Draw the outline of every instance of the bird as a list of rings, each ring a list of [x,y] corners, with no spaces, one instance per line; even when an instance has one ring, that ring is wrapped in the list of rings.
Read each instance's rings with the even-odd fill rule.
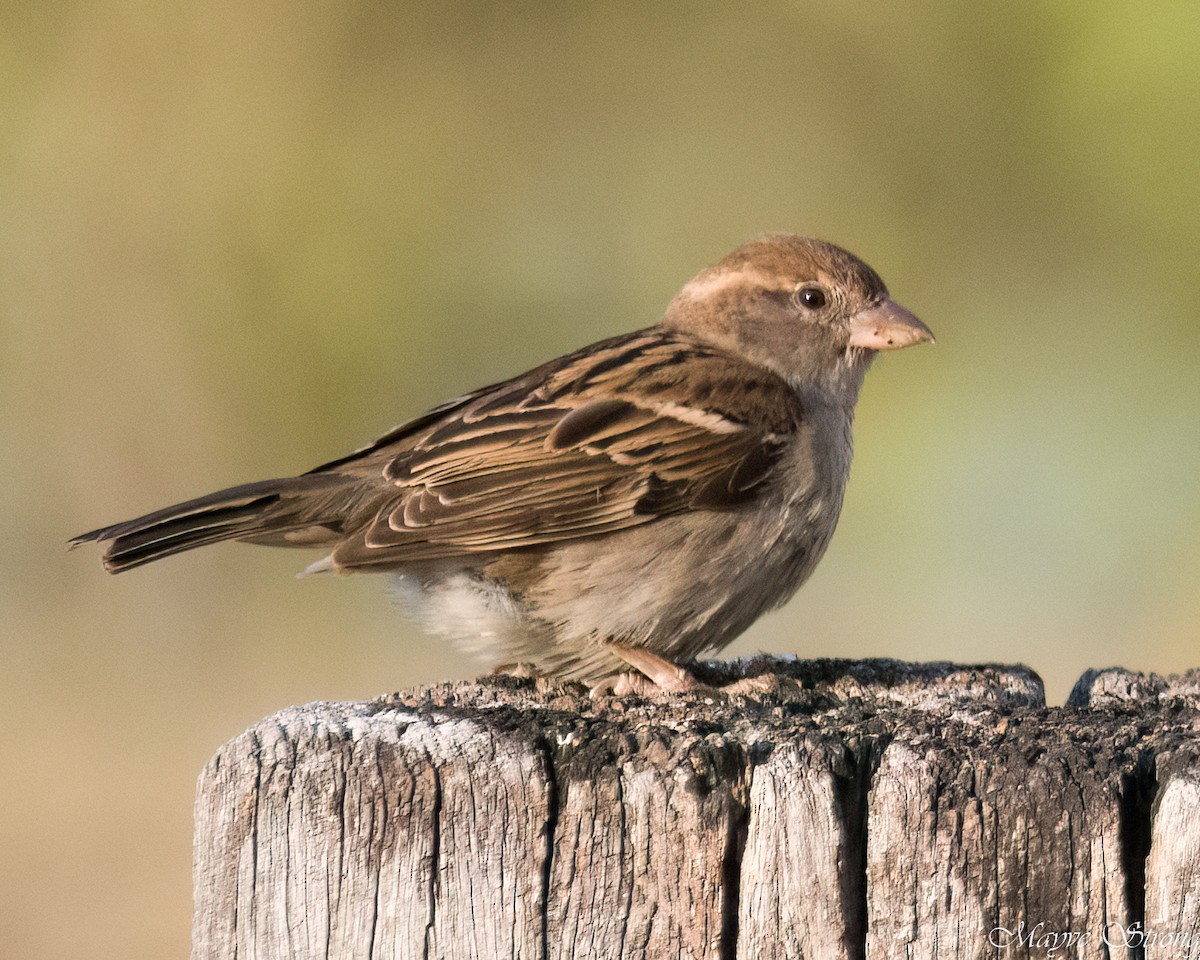
[[[688,664],[727,645],[766,611],[783,605],[808,578],[826,550],[841,511],[851,463],[853,414],[867,370],[879,353],[934,340],[929,327],[893,300],[876,270],[838,245],[788,232],[759,236],[702,270],[677,293],[657,324],[598,342],[442,404],[349,454],[296,476],[239,485],[74,537],[104,544],[103,563],[114,574],[221,540],[322,551],[303,574],[380,572],[389,576],[402,609],[430,631],[502,670],[518,666],[555,679],[583,681],[595,692],[677,692],[702,687]]]

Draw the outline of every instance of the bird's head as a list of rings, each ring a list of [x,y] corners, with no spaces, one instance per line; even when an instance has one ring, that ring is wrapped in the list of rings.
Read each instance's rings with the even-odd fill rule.
[[[889,298],[887,288],[874,270],[849,252],[820,240],[788,234],[769,234],[743,245],[697,275],[675,297],[661,322],[665,328],[689,334],[732,351],[781,375],[800,391],[850,389],[855,396],[867,367],[878,351],[898,349],[934,339],[931,331],[918,318]]]

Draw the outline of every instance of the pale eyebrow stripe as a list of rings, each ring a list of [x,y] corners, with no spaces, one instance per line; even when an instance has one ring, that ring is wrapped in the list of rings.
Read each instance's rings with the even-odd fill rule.
[[[781,284],[779,278],[766,275],[756,269],[733,271],[717,271],[708,276],[702,275],[692,280],[680,290],[680,295],[691,299],[702,300],[721,290],[737,286],[755,286],[770,289],[790,289],[790,284]]]

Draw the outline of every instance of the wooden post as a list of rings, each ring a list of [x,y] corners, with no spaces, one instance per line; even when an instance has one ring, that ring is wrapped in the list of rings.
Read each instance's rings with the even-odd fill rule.
[[[1087,672],[1065,708],[1045,708],[1040,680],[1025,667],[761,659],[708,667],[713,683],[758,676],[755,693],[589,700],[581,689],[504,676],[404,693],[367,703],[318,703],[281,711],[223,747],[201,774],[197,807],[193,960],[312,958],[669,958],[851,960],[866,958],[1200,958],[1200,672],[1164,679],[1117,671]]]

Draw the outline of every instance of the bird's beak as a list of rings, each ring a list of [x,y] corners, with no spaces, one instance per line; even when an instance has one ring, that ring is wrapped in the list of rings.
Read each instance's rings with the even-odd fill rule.
[[[895,350],[923,342],[934,342],[934,336],[930,329],[908,310],[889,299],[884,300],[855,314],[850,321],[850,346],[874,350]]]

